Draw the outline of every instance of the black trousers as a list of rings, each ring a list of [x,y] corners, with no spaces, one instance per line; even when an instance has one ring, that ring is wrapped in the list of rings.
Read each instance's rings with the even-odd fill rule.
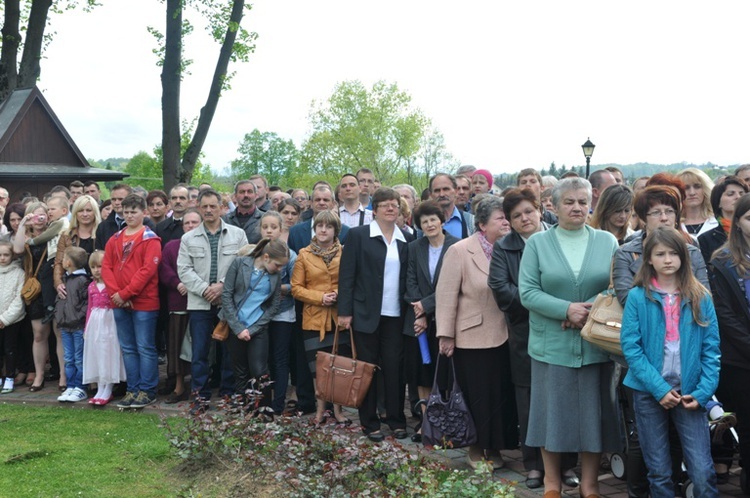
[[[13,378],[16,374],[18,351],[18,340],[21,328],[21,323],[17,322],[6,326],[2,329],[0,329],[0,352],[2,352],[5,366],[6,377]]]
[[[724,406],[725,411],[735,411],[737,418],[737,429],[739,440],[740,463],[744,469],[750,467],[750,369],[738,367],[733,365],[721,364],[719,388],[716,396]]]
[[[366,333],[354,330],[354,339],[358,359],[379,365],[382,372],[385,398],[386,422],[392,430],[406,429],[406,419],[404,411],[405,397],[405,388],[403,362],[403,350],[402,319],[398,317],[388,317],[382,316],[376,330],[372,333]],[[377,414],[377,406],[378,386],[374,380],[359,409],[360,422],[366,434],[380,430],[380,420]]]
[[[258,379],[262,376],[269,374],[268,360],[269,354],[269,339],[268,330],[266,329],[252,337],[250,341],[239,340],[236,335],[230,332],[228,340],[228,345],[234,372],[236,394],[243,394],[248,387],[249,380],[253,378]],[[264,392],[263,405],[270,405],[270,389],[267,396]]]

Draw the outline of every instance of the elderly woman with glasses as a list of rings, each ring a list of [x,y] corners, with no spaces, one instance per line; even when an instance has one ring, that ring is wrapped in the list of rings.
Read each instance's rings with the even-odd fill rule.
[[[407,240],[396,224],[400,209],[400,195],[392,188],[379,188],[372,197],[372,206],[375,219],[371,224],[354,228],[349,231],[341,257],[338,299],[338,326],[344,329],[352,328],[358,358],[366,362],[378,364],[382,370],[384,388],[386,416],[385,421],[396,439],[407,438],[404,404],[405,400],[402,329],[405,312],[404,294],[407,264]],[[359,416],[363,431],[374,443],[385,439],[380,429],[381,422],[377,414],[377,382],[373,382],[359,409]]]
[[[638,217],[644,224],[644,229],[634,235],[624,244],[619,248],[615,255],[613,272],[614,286],[618,300],[624,306],[628,294],[633,285],[633,280],[642,263],[643,242],[649,232],[660,226],[668,226],[681,231],[681,221],[682,198],[678,189],[668,185],[650,185],[636,195],[634,203],[634,209]],[[694,274],[704,286],[709,287],[706,265],[699,249],[691,243],[692,239],[687,233],[680,231],[685,236],[691,260],[691,266]]]

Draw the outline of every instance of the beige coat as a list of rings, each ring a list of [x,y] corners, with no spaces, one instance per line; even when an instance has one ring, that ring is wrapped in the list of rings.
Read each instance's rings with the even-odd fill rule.
[[[482,249],[476,234],[451,246],[445,254],[436,291],[436,314],[437,336],[455,338],[455,347],[465,349],[484,349],[497,347],[505,343],[509,336],[504,314],[498,307],[488,286],[489,262]]]
[[[337,306],[322,306],[323,294],[338,290],[339,269],[342,251],[340,249],[336,256],[331,262],[330,267],[326,266],[322,258],[313,254],[308,247],[304,247],[298,255],[291,280],[291,290],[294,298],[304,303],[302,318],[302,330],[319,331],[322,341],[326,332],[332,330],[332,323],[337,322]]]

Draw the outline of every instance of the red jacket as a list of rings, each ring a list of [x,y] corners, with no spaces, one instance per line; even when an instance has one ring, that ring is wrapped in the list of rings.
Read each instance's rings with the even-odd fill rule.
[[[105,253],[102,265],[102,275],[107,291],[110,296],[118,293],[123,300],[131,302],[133,311],[158,311],[160,307],[158,291],[158,270],[161,257],[161,245],[160,238],[146,226],[141,237],[134,239],[132,248],[127,255],[123,255],[123,239],[124,229],[118,232],[110,238],[105,247]]]

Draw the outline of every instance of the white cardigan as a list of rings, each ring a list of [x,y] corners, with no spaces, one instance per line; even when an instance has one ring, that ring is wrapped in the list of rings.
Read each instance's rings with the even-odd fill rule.
[[[23,319],[26,315],[24,302],[21,296],[21,292],[25,279],[25,274],[19,263],[20,259],[11,262],[8,266],[0,267],[0,287],[3,291],[0,295],[0,310],[5,310],[0,313],[0,321],[6,326],[16,323]]]

